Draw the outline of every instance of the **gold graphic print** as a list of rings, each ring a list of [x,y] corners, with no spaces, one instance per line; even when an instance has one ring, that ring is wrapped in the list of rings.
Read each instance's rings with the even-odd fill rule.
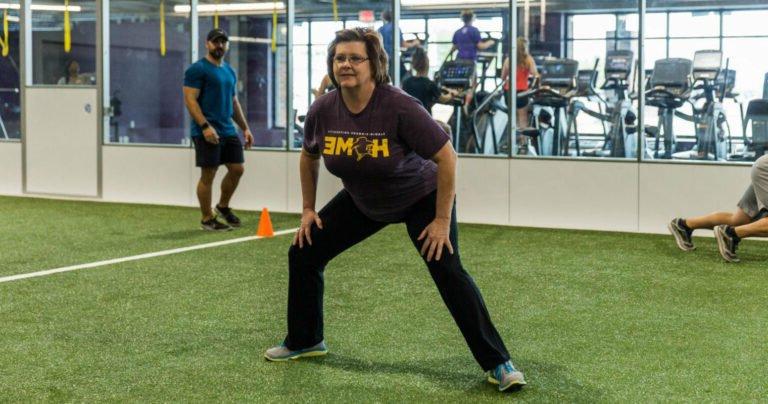
[[[364,136],[343,138],[344,137],[326,135],[324,139],[324,146],[323,154],[333,156],[337,156],[346,155],[351,157],[354,153],[357,162],[361,161],[364,157],[368,156],[372,158],[389,157],[388,139],[375,139],[371,140]]]
[[[354,142],[354,146],[353,150],[356,156],[356,160],[359,161],[367,155],[370,156],[372,155],[372,150],[373,144],[370,140],[365,137],[357,137]]]

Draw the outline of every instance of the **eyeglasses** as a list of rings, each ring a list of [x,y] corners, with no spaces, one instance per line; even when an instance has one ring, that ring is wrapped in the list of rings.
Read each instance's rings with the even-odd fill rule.
[[[348,56],[344,55],[336,55],[333,59],[335,63],[340,65],[348,61],[352,65],[358,65],[365,61],[370,59],[357,55],[352,55]]]

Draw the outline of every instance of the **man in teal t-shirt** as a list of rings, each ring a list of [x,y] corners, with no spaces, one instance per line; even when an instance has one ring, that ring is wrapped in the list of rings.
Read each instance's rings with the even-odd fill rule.
[[[204,230],[225,231],[240,226],[240,220],[229,207],[229,202],[244,171],[244,161],[243,148],[248,148],[253,144],[253,137],[236,95],[236,87],[237,79],[234,71],[223,59],[228,47],[228,37],[225,31],[217,28],[208,32],[206,44],[207,54],[185,71],[184,82],[184,95],[185,103],[192,117],[192,137],[196,153],[196,165],[201,168],[201,175],[197,188],[197,194],[202,214],[201,226]],[[228,171],[222,182],[220,202],[215,206],[215,212],[226,220],[227,224],[219,222],[211,207],[212,184],[218,167],[224,163]],[[245,141],[244,147],[233,124],[233,119],[243,132]]]

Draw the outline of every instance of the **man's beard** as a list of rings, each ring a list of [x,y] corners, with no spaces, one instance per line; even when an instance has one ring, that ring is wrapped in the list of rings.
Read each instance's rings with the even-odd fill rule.
[[[215,50],[210,50],[209,53],[211,56],[212,57],[217,60],[221,60],[223,57],[225,53],[225,50],[221,49],[213,49]]]

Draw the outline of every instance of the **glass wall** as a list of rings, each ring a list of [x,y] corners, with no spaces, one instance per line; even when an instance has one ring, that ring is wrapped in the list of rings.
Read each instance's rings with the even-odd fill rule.
[[[762,50],[768,47],[768,4],[750,0],[697,1],[694,9],[685,3],[649,2],[645,20],[644,59],[639,61],[640,16],[638,0],[516,1],[519,44],[527,50],[522,61],[509,53],[509,2],[488,1],[455,5],[438,1],[402,0],[398,24],[402,37],[386,49],[399,53],[402,63],[390,69],[399,69],[403,89],[420,79],[432,81],[441,94],[423,102],[435,118],[447,124],[458,152],[476,155],[496,155],[663,160],[751,161],[764,151],[768,138],[768,89],[768,58]],[[237,95],[259,147],[296,148],[301,145],[303,120],[313,100],[329,90],[325,61],[328,44],[339,29],[364,26],[388,33],[390,0],[361,3],[296,1],[292,72],[287,71],[285,3],[207,0],[199,3],[199,38],[191,40],[188,1],[113,0],[109,2],[110,59],[107,72],[111,116],[103,134],[106,143],[188,144],[190,120],[179,88],[195,42],[200,57],[205,57],[205,34],[216,25],[230,32],[230,47],[226,60],[238,73]],[[31,83],[37,85],[96,85],[96,1],[42,2],[31,2]],[[0,7],[8,27],[0,60],[0,140],[20,138],[19,47],[19,2],[15,0]],[[413,62],[426,55],[425,70],[417,72]],[[293,113],[289,113],[283,100],[292,96]],[[646,82],[638,81],[640,67],[645,68]],[[644,111],[639,110],[641,96],[646,100]],[[294,93],[288,94],[288,79]]]
[[[7,33],[0,30],[0,140],[20,139],[21,135],[20,121],[21,115],[20,92],[21,83],[20,78],[20,38],[19,1],[13,1],[5,4],[0,4],[0,16],[3,21],[3,25],[8,27]]]
[[[435,119],[446,124],[450,129],[454,146],[459,153],[478,155],[505,155],[509,153],[508,112],[505,106],[504,81],[501,75],[504,61],[507,55],[508,9],[505,2],[492,5],[486,3],[473,8],[466,8],[431,2],[403,0],[400,25],[403,35],[404,45],[402,51],[403,69],[401,87],[422,101],[425,107]],[[439,90],[439,96],[419,97],[419,88],[430,80]],[[421,60],[422,54],[427,56],[426,65]],[[425,70],[419,71],[418,67],[423,65]]]
[[[109,143],[136,143],[187,144],[188,130],[184,128],[189,118],[184,105],[181,89],[184,71],[190,60],[189,14],[174,11],[174,7],[185,4],[181,1],[166,1],[162,3],[150,0],[111,0],[110,5],[109,31],[110,35],[109,94],[112,111],[109,121],[109,127],[104,129],[104,142]]]
[[[574,1],[551,4],[542,2],[532,3],[525,2],[518,10],[519,17],[518,44],[521,50],[516,57],[515,68],[517,72],[516,95],[517,118],[514,154],[537,157],[637,159],[638,128],[637,87],[639,36],[639,3],[635,1],[602,2],[598,1]]]
[[[207,52],[205,46],[207,33],[215,27],[222,28],[230,35],[230,45],[225,60],[236,71],[238,79],[237,96],[254,137],[254,147],[284,148],[286,144],[286,122],[287,116],[284,101],[287,97],[287,92],[285,3],[273,2],[256,3],[243,1],[201,1],[199,10],[199,56],[204,58]],[[277,25],[273,25],[273,18],[277,15]]]
[[[46,85],[96,85],[96,2],[92,0],[71,1],[66,8],[63,2],[32,1],[32,38],[31,49],[33,53],[32,80],[33,84]]]
[[[336,32],[345,28],[368,27],[379,31],[384,24],[384,11],[390,12],[391,1],[362,2],[353,4],[338,2],[335,12],[331,3],[320,3],[304,1],[296,1],[295,23],[293,29],[294,40],[292,77],[293,83],[294,132],[290,142],[291,149],[299,149],[303,140],[303,122],[310,105],[315,99],[332,90],[333,86],[327,76],[327,68],[326,59],[328,46],[334,38]]]
[[[659,24],[666,27],[667,37],[654,39],[655,60],[649,59],[648,69],[655,68],[651,77],[646,113],[648,148],[645,158],[650,159],[710,161],[750,161],[762,153],[768,138],[765,132],[767,115],[762,101],[768,94],[764,94],[765,76],[768,71],[768,57],[756,50],[768,47],[768,29],[765,24],[768,10],[746,9],[741,2],[709,1],[706,6],[696,10],[675,9],[649,15],[660,15]],[[749,7],[768,8],[765,4],[747,1]]]

